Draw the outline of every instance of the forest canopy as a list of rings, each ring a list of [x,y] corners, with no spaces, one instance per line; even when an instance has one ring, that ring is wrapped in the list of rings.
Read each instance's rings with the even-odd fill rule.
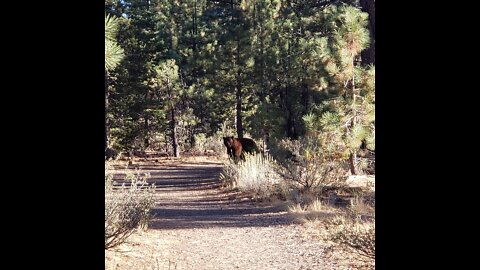
[[[294,140],[302,138],[317,141],[331,157],[347,160],[354,164],[359,149],[375,150],[375,14],[374,0],[351,1],[269,0],[149,0],[105,0],[105,104],[106,108],[105,147],[123,151],[152,149],[172,152],[175,156],[192,148],[199,139],[215,136],[248,136],[271,143],[287,138]]]

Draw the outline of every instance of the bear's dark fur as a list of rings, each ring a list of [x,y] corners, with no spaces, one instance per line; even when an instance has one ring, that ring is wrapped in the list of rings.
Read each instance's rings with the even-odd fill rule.
[[[230,137],[223,137],[224,143],[227,148],[227,154],[232,158],[236,160],[240,158],[244,159],[244,153],[248,153],[252,154],[260,152],[254,140],[253,140],[249,138],[235,138],[232,136]]]
[[[105,160],[114,159],[116,159],[118,155],[118,152],[115,150],[111,148],[107,148],[105,151]]]

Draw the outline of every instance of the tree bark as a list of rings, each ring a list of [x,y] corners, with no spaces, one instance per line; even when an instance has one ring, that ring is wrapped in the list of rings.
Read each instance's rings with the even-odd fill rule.
[[[236,54],[236,63],[237,67],[236,82],[236,124],[237,134],[238,138],[243,138],[243,134],[242,111],[242,97],[243,99],[242,92],[241,74],[240,63],[240,34],[238,28],[236,31],[236,39],[237,43]],[[240,16],[241,15],[237,15],[237,24],[239,23],[239,19],[238,16]],[[233,7],[233,0],[232,2],[232,9]]]
[[[352,120],[351,129],[355,128],[357,116],[356,103],[356,98],[355,79],[355,75],[353,75],[352,78],[352,112],[353,116]],[[352,175],[356,175],[356,167],[355,167],[357,163],[357,149],[353,149],[351,150],[350,159],[350,167]],[[352,70],[352,74],[354,74],[354,70],[355,66],[354,61],[354,57],[353,52],[351,56],[352,62],[351,61]]]
[[[149,119],[148,113],[145,112],[144,117],[144,128],[145,132],[144,145],[145,149],[149,147]],[[148,109],[150,101],[149,91],[147,88],[147,92],[145,94],[145,99],[147,107]]]
[[[168,77],[167,80],[167,87],[169,95],[170,101],[170,107],[171,119],[170,123],[171,135],[173,151],[174,157],[180,157],[177,134],[177,125],[175,115],[176,100],[173,95],[173,88],[172,90]]]
[[[176,127],[177,127],[176,123],[175,112],[175,108],[173,104],[171,106],[171,119],[172,141],[173,151],[174,157],[180,157],[179,149],[178,147],[177,132]]]
[[[148,118],[149,117],[145,116],[144,123],[145,134],[144,145],[146,150],[149,146],[149,139],[148,135],[149,131],[149,123]]]
[[[285,106],[287,110],[287,137],[291,139],[297,139],[298,137],[296,131],[294,115],[292,100],[293,96],[292,95],[292,90],[290,85],[291,79],[292,81],[291,72],[291,45],[289,40],[287,51],[288,51],[287,56],[287,68],[286,72],[287,80],[285,88]]]
[[[237,134],[238,138],[243,138],[243,132],[242,113],[242,92],[240,80],[239,75],[240,77],[240,69],[237,74],[237,78],[236,97],[236,124]]]
[[[105,139],[105,150],[107,149],[109,145],[107,144],[109,143],[108,138],[109,127],[108,114],[108,104],[109,106],[108,100],[109,96],[108,87],[108,73],[109,72],[105,71]]]
[[[193,15],[192,22],[192,33],[193,41],[192,46],[192,50],[195,54],[196,50],[197,40],[196,41],[197,35],[197,2],[198,1],[194,0],[194,11],[192,17]]]
[[[356,170],[355,166],[356,162],[356,153],[351,153],[349,159],[350,166],[350,170],[352,175],[356,175]]]
[[[237,94],[236,113],[236,124],[237,134],[238,138],[243,138],[243,131],[242,114],[241,110],[242,100],[242,96],[241,89],[237,89]]]

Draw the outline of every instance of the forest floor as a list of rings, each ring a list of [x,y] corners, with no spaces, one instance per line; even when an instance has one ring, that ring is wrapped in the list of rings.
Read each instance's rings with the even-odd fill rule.
[[[289,214],[285,205],[279,202],[260,203],[253,201],[236,191],[222,187],[219,179],[219,175],[223,166],[223,160],[212,157],[195,157],[176,159],[163,158],[136,159],[127,169],[127,163],[117,161],[113,171],[115,180],[121,182],[127,172],[138,169],[143,173],[151,173],[148,181],[156,185],[156,205],[153,211],[154,216],[147,230],[137,232],[130,237],[127,242],[115,248],[105,251],[105,269],[223,269],[277,269],[364,269],[356,257],[334,248],[334,245],[312,237],[307,234],[303,225]]]

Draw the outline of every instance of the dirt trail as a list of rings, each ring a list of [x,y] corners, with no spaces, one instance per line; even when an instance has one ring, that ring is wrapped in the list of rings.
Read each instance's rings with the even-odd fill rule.
[[[147,162],[138,165],[142,172],[149,172],[151,176],[149,182],[155,183],[157,188],[157,204],[153,211],[155,215],[147,231],[132,236],[129,242],[113,251],[105,251],[106,269],[279,269],[357,269],[330,257],[328,250],[328,245],[317,240],[309,239],[302,233],[303,229],[285,210],[285,206],[255,203],[231,191],[220,187],[219,176],[223,163],[212,161],[190,161],[161,163]],[[115,177],[119,181],[124,177],[120,174]]]

